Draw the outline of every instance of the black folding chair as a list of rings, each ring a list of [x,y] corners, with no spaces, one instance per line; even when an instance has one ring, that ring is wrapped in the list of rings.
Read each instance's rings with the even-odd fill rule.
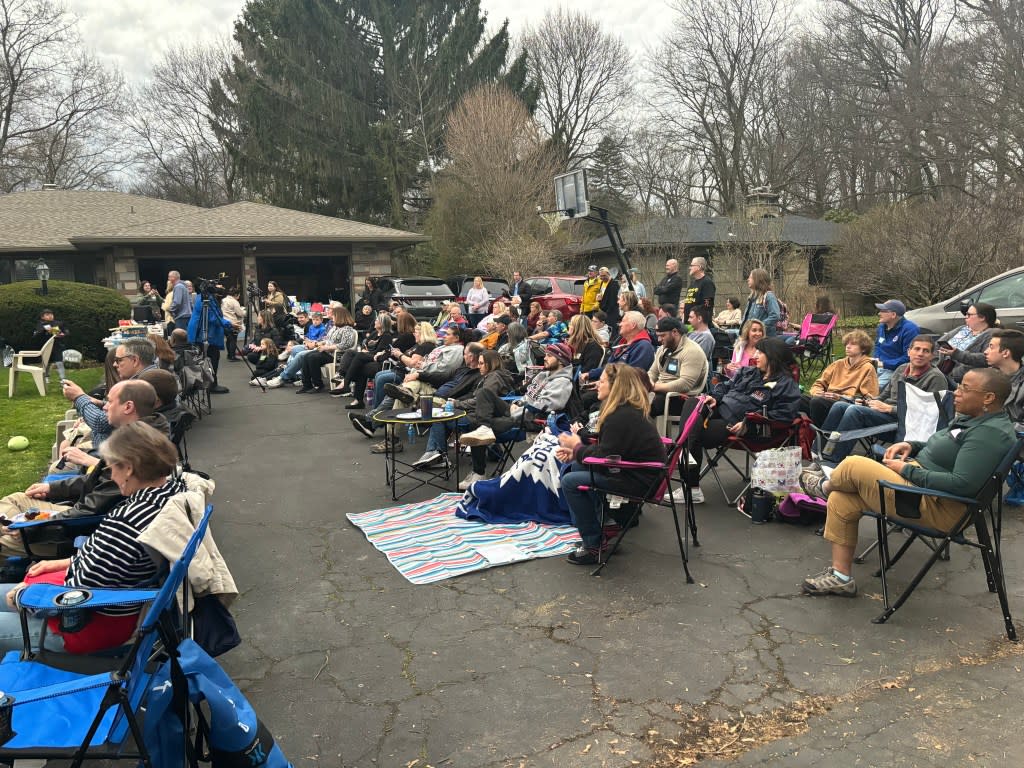
[[[876,519],[879,544],[879,574],[881,578],[884,610],[872,623],[882,624],[903,605],[950,544],[974,547],[980,551],[985,569],[989,591],[997,593],[1008,639],[1015,642],[1017,638],[1009,608],[1001,554],[1002,490],[1005,479],[1024,444],[1024,440],[1018,440],[983,486],[976,499],[913,486],[906,486],[880,480],[880,511],[867,510],[863,514]],[[917,539],[930,540],[932,553],[894,603],[890,602],[887,573]],[[942,531],[913,522],[920,518],[919,503],[926,496],[962,503],[966,506],[963,515],[949,531]],[[903,530],[909,536],[893,556],[889,552],[888,533],[892,530]],[[886,488],[894,491],[894,517],[887,515]],[[966,534],[972,527],[976,533],[974,539],[967,538]]]

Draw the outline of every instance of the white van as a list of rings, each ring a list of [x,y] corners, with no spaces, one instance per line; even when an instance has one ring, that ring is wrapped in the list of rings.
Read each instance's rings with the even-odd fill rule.
[[[922,333],[942,334],[964,324],[964,315],[969,307],[978,302],[987,303],[995,307],[1001,326],[1010,329],[1024,330],[1018,323],[1024,322],[1024,267],[1018,267],[982,282],[945,301],[923,308],[908,311],[905,316],[920,327]]]

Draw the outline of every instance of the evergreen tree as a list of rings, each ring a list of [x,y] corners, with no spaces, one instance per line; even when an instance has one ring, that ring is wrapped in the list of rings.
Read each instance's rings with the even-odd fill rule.
[[[587,170],[587,180],[588,194],[591,204],[608,210],[610,219],[615,223],[624,224],[633,213],[634,202],[629,193],[629,174],[628,167],[624,154],[624,140],[610,135],[604,135],[594,150],[591,163]]]
[[[218,132],[235,154],[247,186],[272,203],[293,208],[380,221],[402,227],[405,207],[427,201],[432,174],[443,162],[443,139],[446,116],[464,93],[478,83],[501,81],[533,101],[536,91],[526,85],[526,66],[522,56],[506,68],[509,44],[507,26],[489,38],[484,36],[486,20],[475,0],[248,0],[234,33],[242,50],[214,96]]]

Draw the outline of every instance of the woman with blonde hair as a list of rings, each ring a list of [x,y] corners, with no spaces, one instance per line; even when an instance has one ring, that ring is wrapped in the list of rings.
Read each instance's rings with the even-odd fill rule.
[[[731,360],[725,367],[725,372],[728,378],[733,378],[745,366],[753,365],[757,353],[756,346],[759,341],[767,335],[765,325],[761,320],[752,319],[745,322],[735,343]]]
[[[569,321],[567,342],[573,351],[573,365],[579,370],[589,371],[600,366],[604,359],[604,348],[594,329],[590,318],[581,314],[577,314]]]
[[[488,313],[490,304],[490,296],[484,284],[483,280],[479,275],[473,278],[473,287],[468,290],[466,300],[468,310],[467,314],[470,327],[476,328],[478,325]]]
[[[571,564],[588,565],[598,562],[605,535],[600,523],[599,505],[602,497],[593,490],[580,490],[579,486],[592,486],[602,490],[629,495],[644,495],[658,476],[658,470],[633,470],[612,475],[599,470],[595,471],[592,480],[590,469],[582,464],[584,458],[617,456],[624,460],[639,462],[664,462],[665,454],[659,433],[649,415],[649,390],[646,372],[624,364],[615,363],[605,366],[597,383],[597,397],[601,404],[594,435],[585,429],[560,435],[556,456],[563,461],[573,461],[571,468],[562,476],[561,487],[583,544],[567,558]]]
[[[781,309],[777,298],[773,292],[771,278],[768,272],[760,267],[750,271],[747,281],[750,292],[743,318],[743,323],[753,319],[762,320],[767,337],[776,336],[778,323],[781,316]]]

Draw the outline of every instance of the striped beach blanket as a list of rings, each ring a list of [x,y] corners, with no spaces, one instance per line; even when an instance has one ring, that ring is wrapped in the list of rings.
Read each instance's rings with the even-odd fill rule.
[[[348,519],[363,531],[370,543],[385,555],[396,569],[413,584],[426,584],[516,561],[567,554],[580,544],[578,532],[574,526],[555,526],[529,522],[493,525],[457,517],[454,510],[462,494],[441,494],[432,500],[360,513],[347,513]]]

